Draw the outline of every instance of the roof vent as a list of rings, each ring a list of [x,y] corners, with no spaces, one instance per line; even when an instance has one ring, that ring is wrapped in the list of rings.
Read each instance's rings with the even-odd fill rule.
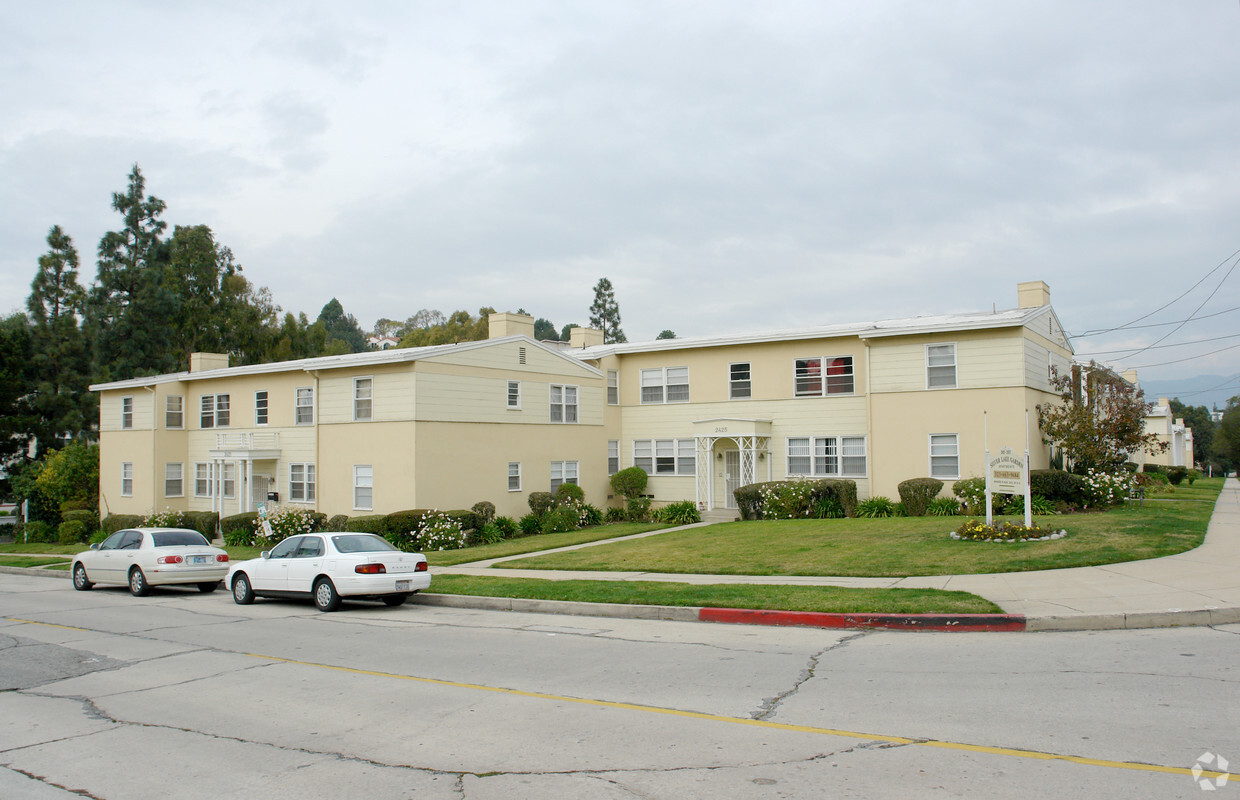
[[[522,346],[519,349],[519,362],[522,366],[526,364],[526,358],[527,354],[526,351],[526,347]]]

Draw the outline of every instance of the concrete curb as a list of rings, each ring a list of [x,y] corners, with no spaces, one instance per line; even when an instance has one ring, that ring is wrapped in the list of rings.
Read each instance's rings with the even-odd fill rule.
[[[71,578],[71,573],[67,570],[50,570],[43,568],[37,568],[0,566],[0,573],[58,578],[67,579]]]

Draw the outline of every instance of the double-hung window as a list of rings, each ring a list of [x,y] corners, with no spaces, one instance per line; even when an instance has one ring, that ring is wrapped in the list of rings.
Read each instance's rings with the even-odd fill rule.
[[[372,419],[372,401],[373,381],[371,377],[354,378],[353,385],[353,421],[368,421]]]
[[[313,424],[314,418],[314,391],[313,387],[300,387],[296,389],[295,410],[294,420],[296,425],[309,425]]]
[[[696,444],[694,439],[656,439],[654,440],[634,440],[634,465],[644,470],[649,475],[694,475],[696,471]]]
[[[216,395],[205,395],[200,398],[200,422],[201,428],[206,429],[216,427],[228,427],[230,423],[230,396],[226,393]]]
[[[854,392],[853,356],[838,356],[834,357],[815,357],[795,359],[795,395],[799,397],[850,394]]]
[[[222,476],[222,497],[231,499],[236,497],[236,462],[226,462],[222,464],[221,478]]]
[[[619,464],[620,460],[619,453],[619,440],[608,440],[608,476],[616,474],[619,470]]]
[[[556,385],[552,384],[550,388],[550,421],[554,423],[576,423],[578,419],[578,386]]]
[[[608,405],[619,405],[619,379],[617,370],[608,370],[606,375],[607,379],[607,397],[606,401]]]
[[[176,497],[182,497],[184,493],[184,465],[181,463],[165,463],[165,481],[164,496],[169,498]]]
[[[255,426],[264,426],[268,424],[269,397],[267,391],[255,391]]]
[[[517,492],[521,491],[521,462],[508,462],[507,487],[509,492]]]
[[[746,399],[751,397],[751,372],[750,362],[738,362],[729,365],[729,399]]]
[[[578,484],[578,461],[552,461],[550,472],[550,491],[554,493],[561,484],[566,483]]]
[[[679,367],[654,368],[641,370],[641,403],[646,404],[679,403],[689,402],[689,370],[687,366]]]
[[[929,438],[930,468],[930,476],[934,478],[958,478],[960,474],[959,469],[959,455],[958,434],[931,434]]]
[[[289,463],[289,501],[295,502],[311,503],[315,501],[316,491],[315,464],[311,463]]]
[[[927,389],[942,388],[956,388],[957,384],[956,363],[956,343],[926,345],[926,385]]]
[[[522,406],[521,399],[521,382],[516,380],[509,380],[507,383],[507,390],[506,401],[508,409],[516,410],[520,410]]]
[[[864,477],[866,473],[866,442],[863,436],[819,436],[815,437],[788,437],[787,442],[787,475]]]
[[[211,463],[203,462],[196,462],[194,466],[195,473],[194,496],[203,498],[212,496]]]
[[[354,510],[371,510],[373,506],[373,465],[354,465],[353,469],[354,499]]]
[[[121,496],[133,496],[133,466],[132,462],[123,462],[121,465]]]
[[[184,415],[183,396],[177,395],[170,395],[165,398],[165,427],[168,429],[180,429],[184,427]]]
[[[121,429],[133,429],[134,404],[134,399],[131,395],[121,398]]]

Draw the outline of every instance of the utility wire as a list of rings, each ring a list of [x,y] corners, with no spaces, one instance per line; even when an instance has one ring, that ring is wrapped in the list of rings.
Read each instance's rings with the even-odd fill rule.
[[[1165,327],[1171,325],[1176,325],[1190,320],[1175,320],[1175,321],[1152,323],[1144,325],[1130,325],[1123,330],[1134,330],[1161,327]],[[1099,329],[1085,332],[1081,334],[1069,335],[1071,339],[1088,338],[1108,333],[1114,332],[1121,329],[1115,328],[1110,329]],[[1235,307],[1191,318],[1194,322],[1225,314],[1240,311],[1240,306]]]
[[[1187,358],[1164,362],[1133,367],[1128,367],[1128,369],[1146,369],[1173,364],[1181,364],[1187,361],[1235,349],[1240,348],[1240,344],[1236,344],[1217,350],[1195,355]]]
[[[1237,265],[1240,265],[1240,260],[1237,260],[1228,270],[1218,284],[1186,320],[1178,326],[1147,346],[1131,352],[1126,358],[1130,358],[1145,352],[1164,341],[1177,332],[1186,324],[1194,318],[1196,314],[1214,297],[1235,269]]]
[[[1240,334],[1232,334],[1223,336],[1211,337],[1207,339],[1202,339],[1180,343],[1157,345],[1152,345],[1145,348],[1146,350],[1171,348],[1224,340],[1229,339],[1240,338]],[[1080,357],[1088,357],[1118,353],[1129,352],[1132,348],[1125,348],[1120,350],[1098,351],[1076,354]]]

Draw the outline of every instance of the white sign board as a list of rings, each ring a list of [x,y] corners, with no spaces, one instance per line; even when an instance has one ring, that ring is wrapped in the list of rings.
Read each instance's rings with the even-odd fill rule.
[[[1025,495],[1028,483],[1025,467],[1025,459],[1021,456],[1016,455],[1010,447],[1003,447],[998,456],[989,461],[987,471],[988,488],[991,493]]]

